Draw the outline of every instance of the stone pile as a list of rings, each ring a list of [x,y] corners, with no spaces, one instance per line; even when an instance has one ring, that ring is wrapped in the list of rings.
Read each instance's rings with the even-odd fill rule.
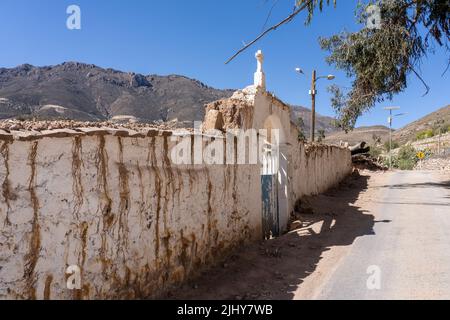
[[[366,154],[360,154],[352,156],[352,160],[353,166],[354,168],[362,170],[379,171],[384,171],[388,170],[388,168],[376,159]]]

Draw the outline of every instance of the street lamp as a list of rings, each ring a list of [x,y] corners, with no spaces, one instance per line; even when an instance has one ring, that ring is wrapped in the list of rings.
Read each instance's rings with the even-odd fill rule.
[[[396,117],[402,116],[408,114],[406,113],[401,113],[394,115],[393,116],[393,112],[394,110],[398,110],[401,108],[399,107],[385,107],[384,110],[388,110],[390,114],[388,118],[389,128],[390,137],[389,138],[389,165],[390,171],[392,168],[392,128],[393,118]]]
[[[331,74],[326,76],[321,76],[317,77],[316,72],[316,70],[313,70],[312,77],[312,82],[311,89],[309,93],[312,97],[311,119],[311,142],[314,142],[315,138],[315,120],[316,116],[315,111],[315,106],[316,100],[315,98],[317,93],[316,88],[316,82],[320,79],[334,80],[335,76]],[[304,74],[303,70],[301,68],[297,67],[295,71],[300,74]]]

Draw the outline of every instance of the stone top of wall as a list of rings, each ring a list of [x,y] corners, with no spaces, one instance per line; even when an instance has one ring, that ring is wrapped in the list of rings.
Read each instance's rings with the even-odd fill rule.
[[[314,153],[318,151],[323,151],[331,149],[335,149],[348,150],[348,148],[341,146],[328,144],[315,142],[313,143],[312,143],[309,142],[304,144],[305,150],[305,154],[308,155]]]
[[[25,141],[36,140],[49,137],[58,138],[81,136],[106,135],[118,136],[123,137],[140,138],[160,136],[171,136],[177,131],[186,133],[192,131],[192,129],[173,129],[163,125],[158,126],[147,124],[136,123],[122,124],[115,124],[111,122],[88,122],[66,121],[27,121],[9,120],[0,122],[0,140],[7,141]]]

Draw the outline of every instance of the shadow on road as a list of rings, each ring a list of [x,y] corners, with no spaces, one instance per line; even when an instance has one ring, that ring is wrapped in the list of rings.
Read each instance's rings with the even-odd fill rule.
[[[412,206],[430,206],[434,207],[437,206],[441,206],[448,207],[449,205],[447,201],[446,203],[440,202],[402,202],[382,201],[376,201],[373,203],[388,205],[393,205]]]
[[[374,235],[373,227],[376,222],[373,216],[363,211],[354,204],[362,192],[367,189],[369,176],[351,176],[338,189],[330,191],[324,195],[306,199],[313,210],[313,214],[301,214],[297,216],[303,223],[302,228],[278,238],[247,246],[239,250],[222,264],[205,272],[199,277],[188,283],[181,288],[168,294],[166,298],[175,299],[224,299],[229,300],[252,299],[280,299],[284,300],[293,299],[295,290],[315,270],[322,257],[323,253],[336,246],[350,246],[358,237]],[[388,223],[391,221],[379,221],[379,223]]]
[[[450,181],[444,181],[446,182],[438,183],[429,182],[423,183],[407,183],[403,184],[389,185],[377,186],[376,188],[400,189],[421,188],[437,188],[435,187],[441,188],[450,189]]]

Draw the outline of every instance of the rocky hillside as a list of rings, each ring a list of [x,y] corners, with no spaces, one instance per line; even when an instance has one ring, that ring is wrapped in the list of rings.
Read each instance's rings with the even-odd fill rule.
[[[402,128],[393,132],[393,140],[402,145],[409,141],[414,142],[418,134],[426,130],[434,129],[439,121],[445,126],[450,125],[450,104],[418,120],[413,122]],[[331,143],[338,143],[341,141],[348,142],[351,144],[355,144],[359,142],[364,141],[370,144],[374,142],[374,137],[379,137],[383,143],[389,140],[389,128],[382,126],[370,126],[368,127],[360,127],[348,133],[342,132],[334,132],[326,137],[325,141]]]
[[[143,122],[167,121],[191,122],[195,120],[203,120],[204,114],[204,105],[213,101],[232,96],[233,90],[220,90],[209,87],[199,81],[182,76],[172,75],[168,76],[148,75],[121,72],[111,69],[104,69],[93,65],[74,62],[68,62],[60,65],[44,67],[37,67],[26,64],[10,69],[0,68],[0,120],[12,118],[27,119],[35,118],[41,120],[67,119],[82,121],[103,121],[113,119],[129,119],[123,116],[132,116]],[[299,116],[304,119],[305,131],[309,133],[311,113],[309,109],[298,106],[293,106],[292,118],[295,123]],[[323,129],[327,133],[335,130],[332,124],[333,118],[317,115],[317,130]]]
[[[310,137],[309,136],[311,125],[311,110],[307,108],[300,106],[291,106],[292,110],[291,117],[293,122],[297,124],[297,120],[300,116],[303,120],[304,124],[304,129],[306,136]],[[324,130],[326,134],[336,131],[336,128],[333,124],[334,118],[326,116],[321,115],[316,113],[316,130]]]
[[[416,121],[411,123],[403,128],[395,132],[393,136],[394,140],[402,144],[406,143],[408,141],[412,141],[416,140],[417,134],[425,130],[432,129],[435,125],[437,121],[442,121],[445,123],[450,125],[450,105],[448,105]]]
[[[211,88],[200,82],[186,77],[173,75],[169,76],[145,75],[121,72],[111,69],[105,69],[92,65],[73,62],[68,62],[60,65],[45,67],[36,67],[29,65],[23,65],[10,69],[0,68],[0,119],[13,118],[68,119],[87,121],[101,121],[110,119],[115,116],[130,115],[147,122],[158,121],[168,121],[176,119],[184,121],[202,120],[204,115],[204,104],[232,95],[232,90],[219,90]]]
[[[389,128],[384,126],[378,125],[380,126],[369,126],[357,128],[347,133],[343,131],[335,132],[331,134],[326,137],[325,142],[332,143],[339,143],[340,141],[347,142],[351,145],[364,141],[369,144],[375,143],[376,139],[380,139],[382,143],[389,141]]]

